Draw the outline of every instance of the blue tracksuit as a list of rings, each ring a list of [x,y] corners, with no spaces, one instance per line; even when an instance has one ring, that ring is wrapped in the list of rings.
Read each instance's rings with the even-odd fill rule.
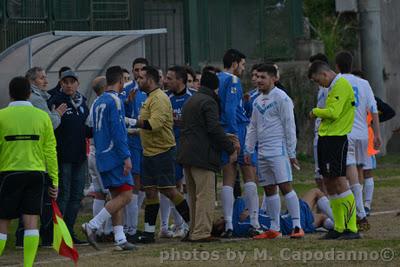
[[[121,100],[116,92],[111,91],[107,91],[100,96],[93,105],[93,112],[92,116],[93,126],[93,135],[96,152],[96,162],[98,170],[100,173],[105,188],[116,187],[125,184],[133,185],[132,175],[123,176],[123,170],[124,160],[130,156],[127,139],[127,134],[124,119],[125,116],[124,107]]]
[[[243,105],[243,90],[241,84],[240,79],[236,76],[227,72],[221,72],[217,74],[219,79],[219,85],[218,94],[220,99],[221,109],[221,114],[220,118],[221,124],[224,128],[225,132],[237,135],[239,139],[241,147],[240,153],[238,156],[238,163],[242,165],[244,164],[243,152],[245,144],[246,128],[249,122],[249,118],[246,116],[246,112]],[[222,165],[227,164],[229,160],[229,156],[224,152],[222,154]],[[254,166],[256,163],[256,155],[252,154],[252,162]]]
[[[243,198],[237,198],[234,203],[233,217],[232,218],[234,235],[238,237],[248,237],[248,232],[251,226],[249,216],[245,220],[241,222],[239,218],[241,213],[245,210],[245,202]],[[312,212],[310,208],[307,203],[300,199],[299,198],[300,212],[301,222],[301,226],[305,233],[312,233],[315,231],[314,222],[314,217]],[[286,214],[281,215],[280,221],[280,225],[281,231],[283,235],[290,235],[293,229],[292,220],[288,213],[284,213]],[[264,231],[270,229],[271,219],[267,215],[260,210],[259,217],[259,222]]]
[[[124,85],[124,90],[120,93],[120,97],[124,104],[125,110],[125,116],[134,119],[138,119],[140,114],[140,110],[145,101],[146,101],[147,97],[146,93],[145,93],[139,89],[137,82],[132,80]],[[141,175],[141,166],[143,150],[141,143],[140,136],[138,135],[128,135],[128,143],[131,154],[132,164],[133,164],[132,173],[137,175]],[[132,101],[128,101],[128,94],[133,90],[137,91],[135,97]]]
[[[167,94],[169,97],[172,107],[173,111],[173,115],[174,125],[173,127],[175,139],[177,144],[177,148],[179,145],[179,141],[180,133],[182,125],[182,111],[183,107],[186,102],[195,92],[195,91],[188,88],[185,88],[183,92],[179,94],[175,94],[172,92],[170,90]],[[176,180],[179,181],[183,178],[183,170],[181,165],[177,163],[176,162],[175,167]]]
[[[252,113],[254,100],[260,95],[258,88],[253,88],[248,94],[248,100],[244,102],[244,108],[246,112],[246,116],[250,119]]]

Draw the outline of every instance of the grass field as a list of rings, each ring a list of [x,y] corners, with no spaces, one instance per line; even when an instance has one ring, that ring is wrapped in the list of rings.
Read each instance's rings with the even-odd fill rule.
[[[78,247],[80,255],[79,266],[207,266],[320,266],[324,265],[337,266],[400,266],[400,162],[400,155],[389,155],[378,160],[378,168],[375,172],[375,190],[373,206],[373,213],[369,218],[371,226],[370,231],[363,233],[362,240],[346,241],[326,241],[318,240],[320,233],[307,235],[303,240],[291,240],[285,237],[278,240],[265,240],[255,241],[247,239],[237,239],[209,244],[193,244],[183,243],[178,240],[158,240],[156,244],[140,246],[139,250],[134,252],[114,252],[112,244],[104,244],[101,251],[96,251],[89,247]],[[309,158],[303,158],[301,162],[301,171],[294,172],[295,188],[300,196],[308,190],[314,187],[313,172],[313,164]],[[40,249],[36,262],[37,266],[73,266],[72,262],[57,255],[53,249]],[[14,249],[14,241],[11,233],[4,255],[0,259],[0,266],[21,266],[22,258],[22,251]],[[92,215],[89,214],[80,214],[77,225],[77,233],[79,233],[78,226],[82,221],[88,220]],[[16,226],[14,222],[10,230],[12,234]],[[216,208],[216,214],[221,214],[220,207]]]

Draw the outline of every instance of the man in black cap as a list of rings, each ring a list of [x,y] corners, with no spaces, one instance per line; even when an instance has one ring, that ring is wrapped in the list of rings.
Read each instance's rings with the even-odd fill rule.
[[[214,173],[220,170],[220,155],[221,151],[226,151],[230,156],[230,162],[235,162],[237,158],[238,140],[234,141],[226,135],[219,121],[219,115],[218,96],[214,91],[218,89],[218,77],[213,73],[209,71],[205,71],[202,75],[199,91],[188,100],[183,108],[183,125],[181,131],[180,143],[178,151],[177,162],[183,165],[190,199],[189,203],[190,207],[190,228],[189,235],[183,240],[194,242],[206,242],[217,241],[211,235],[215,195],[215,179]]]

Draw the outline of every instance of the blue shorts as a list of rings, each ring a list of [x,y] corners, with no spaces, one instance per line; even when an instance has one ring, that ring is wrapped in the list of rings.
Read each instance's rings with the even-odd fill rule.
[[[240,165],[245,165],[244,161],[244,157],[245,141],[247,129],[246,128],[247,124],[241,124],[239,125],[238,126],[238,136],[241,148],[240,152],[237,159],[237,163]],[[221,159],[222,165],[226,165],[229,161],[229,156],[224,150],[221,154]],[[251,165],[253,166],[257,166],[257,153],[253,153],[252,155],[251,153]],[[226,133],[226,128],[225,131]]]
[[[123,175],[124,168],[124,164],[119,166],[111,170],[103,172],[100,172],[101,179],[103,183],[104,188],[110,189],[109,188],[119,187],[125,184],[127,184],[133,186],[134,184],[133,179],[131,173],[130,173],[126,176]]]
[[[131,159],[132,163],[133,166],[131,171],[132,175],[142,175],[142,169],[141,165],[142,165],[143,154],[142,149],[132,148],[130,150],[131,155]]]

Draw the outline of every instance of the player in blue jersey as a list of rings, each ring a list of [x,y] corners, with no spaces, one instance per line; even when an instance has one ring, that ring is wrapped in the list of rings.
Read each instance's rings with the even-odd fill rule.
[[[305,193],[302,199],[299,199],[300,210],[301,214],[301,225],[305,232],[306,233],[311,233],[315,232],[315,229],[319,227],[323,227],[328,230],[333,229],[333,223],[332,212],[329,203],[329,201],[322,191],[316,188],[314,188]],[[249,229],[251,229],[251,225],[248,211],[245,206],[245,202],[243,198],[235,199],[233,215],[233,235],[236,237],[249,237]],[[292,220],[287,211],[280,216],[280,227],[283,235],[290,235],[293,229]],[[271,218],[260,209],[259,222],[263,230],[269,230],[271,223]],[[217,236],[224,230],[224,221],[222,217],[213,224],[213,230],[212,235]],[[320,210],[320,214],[313,211],[316,207]]]
[[[107,69],[106,76],[107,86],[104,93],[98,98],[93,107],[92,122],[93,120],[93,135],[96,152],[96,162],[104,187],[110,190],[112,198],[98,214],[89,222],[82,225],[82,229],[90,244],[97,249],[96,236],[96,230],[100,228],[106,220],[112,217],[114,237],[116,244],[116,249],[121,250],[132,250],[136,248],[134,245],[128,242],[123,230],[123,208],[131,201],[132,197],[133,181],[131,173],[132,166],[128,144],[124,118],[125,114],[123,104],[118,95],[123,88],[123,77],[122,68],[118,66],[114,66]]]
[[[252,89],[244,95],[244,108],[246,112],[246,115],[250,120],[253,107],[253,103],[255,99],[256,98],[260,95],[259,91],[257,87],[257,68],[262,64],[254,64],[251,69],[251,83],[253,87],[253,89]]]
[[[189,75],[187,67],[179,66],[176,66],[169,68],[165,78],[165,85],[168,90],[167,94],[171,102],[173,113],[173,118],[174,122],[173,129],[177,147],[179,144],[180,133],[182,125],[182,109],[185,103],[185,102],[196,92],[189,88],[188,79]],[[186,227],[182,218],[171,203],[171,210],[173,214],[175,227],[173,237],[184,237],[186,234]],[[175,163],[175,171],[177,187],[179,191],[183,190],[185,198],[188,202],[187,194],[182,165]],[[162,197],[160,200],[160,204],[162,221],[160,236],[167,237],[168,233],[167,226],[169,214],[167,210],[163,209],[162,201],[170,203],[166,197]]]
[[[222,155],[223,173],[223,186],[221,192],[221,198],[223,207],[225,222],[225,230],[221,237],[227,238],[232,237],[233,232],[232,217],[233,207],[234,201],[233,188],[237,171],[237,163],[241,166],[242,176],[245,182],[244,187],[246,204],[250,212],[250,218],[252,226],[251,233],[255,235],[260,233],[258,220],[259,202],[255,180],[256,174],[255,167],[255,154],[253,154],[251,164],[245,164],[243,154],[247,126],[249,121],[243,106],[243,90],[239,76],[241,76],[245,68],[245,55],[234,49],[229,49],[223,57],[224,71],[218,73],[219,83],[219,87],[218,94],[220,98],[221,110],[221,114],[220,119],[226,133],[232,136],[236,136],[239,140],[241,148],[240,152],[238,156],[238,161],[234,163],[229,163],[228,156],[226,153]]]

